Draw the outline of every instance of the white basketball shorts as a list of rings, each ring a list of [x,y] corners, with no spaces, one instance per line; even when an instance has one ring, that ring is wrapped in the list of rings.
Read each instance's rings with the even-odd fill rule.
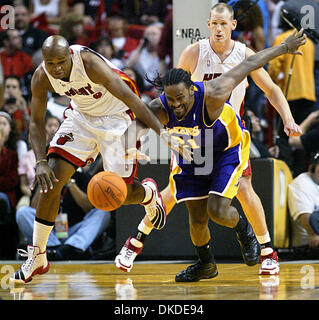
[[[132,123],[134,116],[131,110],[112,115],[99,117],[87,115],[69,107],[65,112],[65,118],[50,144],[48,154],[57,154],[70,162],[76,166],[83,167],[95,161],[96,157],[100,152],[102,157],[104,170],[114,172],[125,178],[129,178],[136,173],[136,166],[132,161],[124,160],[125,150],[123,139],[121,139],[125,132]]]

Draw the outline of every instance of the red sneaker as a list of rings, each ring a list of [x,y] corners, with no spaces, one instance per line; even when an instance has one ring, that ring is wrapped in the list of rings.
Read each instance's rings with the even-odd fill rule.
[[[278,252],[274,251],[268,255],[262,256],[261,254],[260,258],[260,262],[261,266],[259,272],[260,275],[278,275],[279,273],[279,265],[277,253]]]
[[[131,237],[129,237],[122,248],[120,252],[116,257],[114,263],[116,267],[126,272],[130,272],[133,266],[134,261],[137,255],[141,253],[143,246],[139,248],[135,246],[131,243]]]

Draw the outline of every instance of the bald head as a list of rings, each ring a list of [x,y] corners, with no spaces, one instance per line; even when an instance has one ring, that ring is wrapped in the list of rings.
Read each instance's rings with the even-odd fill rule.
[[[42,50],[43,56],[54,56],[59,55],[64,52],[65,54],[70,51],[69,50],[69,44],[67,40],[63,37],[59,35],[52,35],[54,36],[49,36],[44,42],[42,46]]]
[[[70,74],[72,63],[72,59],[70,54],[70,50],[68,41],[63,37],[59,35],[55,35],[47,38],[44,42],[42,46],[42,51],[43,57],[47,71],[55,78],[60,79],[67,78]]]

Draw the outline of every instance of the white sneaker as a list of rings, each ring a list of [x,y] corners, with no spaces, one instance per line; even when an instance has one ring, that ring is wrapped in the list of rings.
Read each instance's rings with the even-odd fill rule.
[[[27,259],[17,271],[10,277],[10,281],[14,283],[22,283],[22,284],[30,282],[32,279],[32,277],[38,274],[43,274],[48,272],[50,265],[46,255],[46,251],[41,253],[39,247],[37,246],[28,245],[27,251],[18,248],[18,254],[24,257],[27,257]]]
[[[141,203],[145,208],[146,213],[152,224],[154,228],[158,230],[162,229],[165,225],[166,221],[166,211],[164,203],[161,195],[159,191],[156,183],[153,179],[149,178],[147,178],[142,181],[142,185],[146,185],[152,189],[153,191],[153,195],[151,199],[147,202],[145,203]]]
[[[131,237],[129,237],[122,248],[120,252],[116,257],[114,263],[116,267],[126,272],[130,272],[133,266],[134,261],[137,255],[140,254],[143,248],[143,243],[141,243],[142,247],[139,248],[135,246],[131,243]],[[137,241],[140,241],[135,238],[133,238]]]
[[[277,253],[278,252],[274,251],[270,254],[265,256],[260,256],[260,260],[261,266],[259,272],[260,275],[278,275],[279,273],[279,265]]]

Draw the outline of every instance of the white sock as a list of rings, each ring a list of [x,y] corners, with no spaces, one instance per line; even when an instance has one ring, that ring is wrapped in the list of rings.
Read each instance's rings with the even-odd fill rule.
[[[267,248],[262,248],[261,251],[261,256],[265,256],[270,254],[274,251],[273,248],[269,247],[265,247]]]
[[[143,203],[147,202],[152,199],[153,195],[153,190],[147,185],[142,185],[144,188],[145,192],[145,196],[142,202]]]
[[[261,246],[261,255],[263,256],[271,254],[274,251],[272,247],[268,246],[263,246],[263,244],[266,244],[271,242],[271,239],[268,231],[265,235],[260,236],[256,236],[257,240]]]
[[[141,248],[143,245],[144,244],[140,241],[134,238],[130,238],[132,239],[130,241],[132,245],[138,248]]]
[[[50,233],[54,226],[50,226],[34,221],[33,240],[33,244],[34,246],[38,246],[40,248],[40,252],[42,252],[46,251],[46,247]]]
[[[266,243],[271,242],[271,239],[268,230],[267,233],[261,236],[256,235],[257,241],[260,243],[258,244],[262,244]]]
[[[138,226],[138,230],[147,235],[151,234],[150,233],[153,229],[153,227],[149,227],[145,224],[143,220],[142,220]]]

